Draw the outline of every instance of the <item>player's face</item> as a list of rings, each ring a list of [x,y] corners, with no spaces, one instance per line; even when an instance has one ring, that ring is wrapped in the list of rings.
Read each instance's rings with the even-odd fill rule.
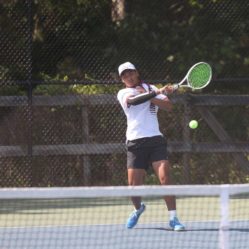
[[[134,87],[138,85],[139,85],[140,81],[139,73],[135,70],[127,70],[122,73],[121,78],[122,82],[127,86],[125,87]]]

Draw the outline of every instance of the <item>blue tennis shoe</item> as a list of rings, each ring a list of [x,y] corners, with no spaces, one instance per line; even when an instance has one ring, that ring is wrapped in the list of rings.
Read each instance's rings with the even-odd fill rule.
[[[177,217],[173,217],[175,218],[172,220],[170,220],[169,225],[172,229],[172,230],[177,231],[183,231],[185,230],[185,226],[180,223]]]
[[[126,224],[126,228],[129,228],[130,229],[134,227],[137,223],[140,216],[145,210],[146,206],[145,207],[144,203],[141,203],[141,205],[139,209],[138,210],[134,210],[129,217]]]

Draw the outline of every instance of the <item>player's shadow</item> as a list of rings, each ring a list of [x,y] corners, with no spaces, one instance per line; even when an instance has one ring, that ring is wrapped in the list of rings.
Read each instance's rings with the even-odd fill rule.
[[[249,228],[230,228],[229,231],[233,231],[242,232],[249,232]]]
[[[193,231],[202,232],[202,231],[207,232],[207,231],[212,232],[219,232],[219,228],[193,228],[189,227],[191,228],[187,228],[184,230],[178,232],[189,232]],[[155,230],[171,232],[176,232],[169,228],[159,227],[138,227],[134,229],[145,230]],[[249,228],[230,228],[229,231],[242,232],[249,232]]]

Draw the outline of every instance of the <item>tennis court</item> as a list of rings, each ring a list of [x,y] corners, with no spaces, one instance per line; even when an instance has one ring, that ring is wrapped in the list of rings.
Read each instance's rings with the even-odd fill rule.
[[[186,231],[180,232],[174,232],[169,229],[166,207],[161,197],[161,188],[152,189],[156,196],[151,196],[148,187],[142,189],[147,209],[134,229],[125,229],[125,222],[132,209],[129,198],[117,189],[113,188],[110,193],[108,188],[105,196],[99,197],[103,192],[94,197],[91,191],[87,193],[89,189],[80,188],[83,192],[79,195],[74,188],[70,189],[73,198],[68,198],[68,193],[63,194],[64,188],[58,198],[54,199],[58,187],[54,193],[46,189],[46,194],[51,193],[46,200],[38,191],[36,196],[27,189],[25,195],[34,196],[29,199],[22,199],[23,192],[15,193],[16,199],[10,198],[6,199],[7,194],[1,199],[0,230],[0,249],[7,249],[18,248],[22,249],[36,248],[40,249],[45,248],[148,248],[156,247],[161,248],[224,248],[219,246],[223,237],[229,242],[229,248],[244,248],[249,242],[248,234],[249,230],[249,198],[244,185],[241,194],[232,195],[229,199],[229,221],[228,226],[221,230],[222,220],[227,214],[221,212],[221,199],[216,192],[210,194],[210,186],[206,186],[205,194],[192,186],[192,193],[182,187],[177,186],[186,194],[181,193],[177,200],[179,216],[186,226]],[[127,188],[127,195],[131,194]],[[66,198],[62,198],[64,194]]]
[[[55,248],[87,248],[91,249],[96,248],[126,248],[130,249],[135,248],[169,248],[167,245],[177,249],[184,248],[219,248],[219,222],[186,222],[187,230],[183,232],[173,232],[167,228],[167,223],[141,224],[135,228],[128,231],[123,225],[83,225],[67,226],[63,225],[57,226],[23,227],[1,228],[0,233],[1,242],[0,243],[2,249],[25,249],[34,248],[41,249],[46,248],[50,249]],[[248,244],[249,221],[243,221],[233,222],[229,231],[230,237],[230,248],[245,248]]]

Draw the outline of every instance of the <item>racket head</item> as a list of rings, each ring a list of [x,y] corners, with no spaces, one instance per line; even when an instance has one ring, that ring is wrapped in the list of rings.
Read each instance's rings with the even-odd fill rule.
[[[210,65],[208,63],[204,62],[199,62],[192,66],[189,70],[186,79],[187,77],[187,80],[188,86],[192,88],[193,89],[201,89],[207,86],[210,82],[212,78],[212,69]]]

